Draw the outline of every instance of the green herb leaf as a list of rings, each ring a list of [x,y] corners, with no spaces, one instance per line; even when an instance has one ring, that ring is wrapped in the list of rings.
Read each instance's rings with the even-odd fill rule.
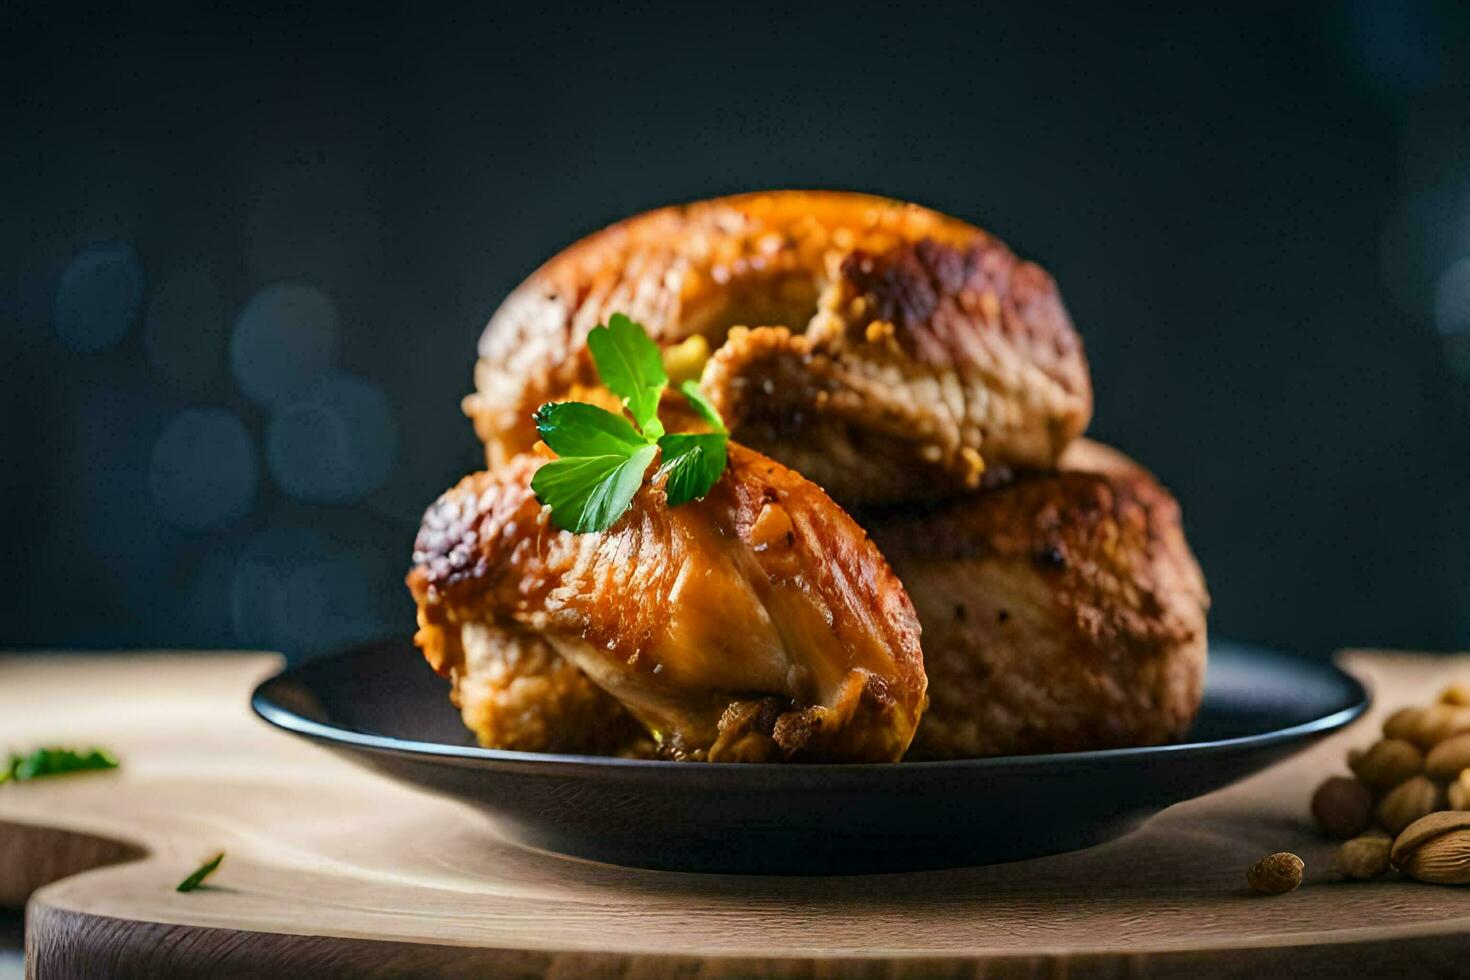
[[[664,455],[658,473],[663,479],[667,502],[672,507],[706,496],[727,466],[728,433],[718,411],[691,379],[679,386],[695,412],[714,432],[667,434],[658,416],[659,400],[668,383],[660,352],[641,325],[616,313],[589,334],[587,343],[604,385],[620,397],[634,424],[621,416],[584,403],[547,403],[537,410],[533,419],[544,442],[560,457],[540,467],[530,483],[539,502],[551,508],[552,522],[559,528],[576,533],[607,530],[627,511],[657,451]]]
[[[177,885],[176,891],[181,893],[190,892],[198,888],[220,865],[226,853],[221,851],[206,862]]]
[[[12,755],[4,769],[0,784],[13,779],[17,782],[78,772],[107,770],[119,767],[119,761],[108,752],[95,748],[84,751],[78,751],[67,748],[40,748],[27,755]]]
[[[680,386],[680,391],[690,403],[695,412],[718,433],[722,434],[728,432],[717,409],[706,397],[699,388],[697,382],[693,380],[686,380]]]
[[[629,454],[561,458],[543,465],[533,476],[531,486],[538,500],[551,508],[552,522],[561,528],[576,533],[606,530],[628,509],[656,452],[656,445],[646,444]]]
[[[559,457],[628,456],[649,442],[623,417],[590,404],[569,402],[543,404],[533,417],[541,438]]]
[[[588,335],[587,343],[603,384],[620,398],[640,431],[651,439],[656,439],[663,435],[665,430],[657,415],[660,396],[668,381],[659,349],[648,336],[643,326],[620,313],[611,316],[607,325],[594,328]]]
[[[703,499],[726,468],[728,436],[721,432],[714,433],[666,435],[658,441],[664,458],[657,474],[667,476],[664,488],[669,506],[678,506],[691,500]]]

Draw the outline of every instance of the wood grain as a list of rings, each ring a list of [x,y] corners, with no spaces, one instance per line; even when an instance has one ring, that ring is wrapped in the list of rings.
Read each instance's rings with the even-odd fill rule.
[[[1185,974],[1257,975],[1272,970],[1452,974],[1470,959],[1470,892],[1403,881],[1344,883],[1330,870],[1334,846],[1314,835],[1305,817],[1307,798],[1328,769],[1340,771],[1347,746],[1370,742],[1385,709],[1427,698],[1452,675],[1470,673],[1470,659],[1355,653],[1348,662],[1378,690],[1371,719],[1240,785],[1167,811],[1127,838],[1085,852],[986,868],[860,878],[742,878],[620,869],[528,850],[503,842],[482,813],[381,779],[268,728],[247,713],[247,692],[277,661],[261,655],[0,658],[0,748],[50,743],[106,745],[124,760],[121,770],[0,787],[0,904],[14,905],[43,879],[59,878],[30,897],[27,965],[39,975],[310,975],[699,976],[1035,976],[1082,968],[1102,975]],[[1260,898],[1246,891],[1243,871],[1257,856],[1292,849],[1308,861],[1307,884],[1284,897]],[[172,889],[204,856],[223,848],[228,857],[207,887],[185,895]]]

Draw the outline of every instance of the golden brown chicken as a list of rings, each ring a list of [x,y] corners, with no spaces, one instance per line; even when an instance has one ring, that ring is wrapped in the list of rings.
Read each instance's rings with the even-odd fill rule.
[[[457,628],[422,615],[419,642],[431,664],[452,682],[451,699],[460,710],[465,724],[487,748],[597,755],[646,756],[654,748],[647,732],[616,700],[592,683],[580,669],[560,656],[545,638],[525,631],[476,620],[460,623]]]
[[[971,495],[921,516],[892,519],[871,525],[876,541],[913,598],[921,623],[931,702],[908,757],[943,758],[1081,750],[1167,742],[1182,735],[1193,720],[1201,698],[1205,664],[1207,595],[1203,579],[1183,535],[1177,503],[1147,472],[1117,452],[1085,442],[1064,457],[1064,464],[1091,470],[1022,474],[1006,485]]]
[[[1049,467],[1091,417],[1091,386],[1083,351],[1051,276],[978,228],[919,206],[852,193],[790,191],[744,195],[654,211],[619,223],[568,248],[532,275],[497,311],[481,338],[475,393],[465,400],[493,468],[535,445],[531,414],[543,401],[580,400],[617,408],[600,389],[584,340],[591,329],[617,311],[643,323],[657,343],[675,355],[724,415],[736,439],[797,469],[847,506],[929,499],[976,487],[985,466]]]
[[[537,748],[538,743],[621,749],[629,744],[622,708],[653,734],[664,757],[724,761],[897,761],[908,747],[926,699],[917,621],[909,598],[865,533],[812,482],[758,454],[731,443],[727,471],[704,500],[669,509],[657,484],[640,489],[629,512],[606,531],[575,535],[555,528],[529,486],[541,458],[529,453],[467,478],[429,509],[418,538],[408,584],[420,608],[418,642],[435,668],[457,680],[462,705],[481,704],[465,718],[487,744]],[[487,674],[472,661],[486,649],[493,672],[488,693],[468,693]],[[516,651],[533,650],[524,675],[497,666]],[[501,696],[518,680],[527,683],[528,700]],[[588,682],[611,697],[597,698]]]
[[[503,303],[481,337],[475,393],[465,400],[492,470],[466,479],[427,514],[409,583],[419,604],[419,642],[432,664],[450,678],[465,720],[487,746],[644,755],[697,759],[893,759],[903,752],[926,701],[912,606],[916,604],[933,703],[913,740],[911,758],[1039,752],[1167,741],[1186,730],[1201,699],[1208,595],[1180,527],[1177,505],[1146,471],[1118,452],[1078,439],[1090,418],[1093,392],[1084,353],[1051,276],[978,228],[919,206],[859,194],[794,191],[741,195],[645,213],[590,236],[548,261]],[[622,312],[647,327],[674,382],[693,377],[745,449],[732,445],[729,470],[706,501],[669,510],[658,487],[641,489],[631,512],[607,531],[576,536],[552,529],[528,487],[538,463],[533,412],[546,401],[583,401],[620,413],[623,405],[601,385],[586,343],[590,329]],[[873,531],[893,570],[847,515],[807,480],[818,483]],[[682,399],[665,400],[672,421],[689,423]]]

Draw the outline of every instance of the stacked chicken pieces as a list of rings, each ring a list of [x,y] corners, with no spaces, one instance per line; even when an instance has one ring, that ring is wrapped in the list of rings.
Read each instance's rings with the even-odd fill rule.
[[[443,496],[426,514],[408,583],[419,606],[418,642],[482,744],[495,748],[718,761],[883,761],[1078,750],[1165,742],[1183,735],[1198,709],[1205,667],[1207,590],[1183,534],[1177,505],[1148,472],[1116,451],[1079,438],[1091,417],[1092,387],[1083,350],[1051,276],[978,228],[915,205],[847,193],[774,191],[644,213],[583,240],[547,262],[507,299],[486,328],[467,411],[486,447],[488,466]],[[670,509],[655,478],[608,530],[577,535],[553,526],[529,484],[547,457],[531,418],[542,403],[581,400],[619,411],[620,401],[599,385],[585,337],[617,312],[634,318],[661,348],[670,377],[696,379],[731,431],[729,467],[705,499]]]

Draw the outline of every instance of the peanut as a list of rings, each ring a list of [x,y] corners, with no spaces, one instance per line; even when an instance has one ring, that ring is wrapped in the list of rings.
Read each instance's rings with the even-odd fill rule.
[[[1282,894],[1293,890],[1301,884],[1304,870],[1304,862],[1297,855],[1287,852],[1278,852],[1262,858],[1249,869],[1247,876],[1248,883],[1253,890],[1263,894]]]
[[[1342,845],[1338,854],[1338,867],[1346,877],[1357,880],[1365,880],[1379,876],[1389,870],[1392,841],[1386,834],[1371,834],[1353,838]]]
[[[1470,681],[1458,681],[1446,687],[1440,694],[1439,703],[1465,706],[1470,704]]]
[[[1416,745],[1403,739],[1387,738],[1376,743],[1365,752],[1355,757],[1350,755],[1349,765],[1362,783],[1375,794],[1381,795],[1421,772],[1423,765],[1423,754]]]
[[[1417,730],[1419,719],[1425,709],[1418,706],[1408,706],[1399,709],[1392,713],[1385,721],[1383,725],[1383,733],[1386,738],[1408,740],[1413,732]]]
[[[1458,779],[1447,788],[1447,797],[1450,808],[1457,811],[1470,811],[1470,768],[1460,772]]]
[[[1454,780],[1463,770],[1470,769],[1470,732],[1448,738],[1432,748],[1425,758],[1425,771],[1430,777],[1441,780]]]
[[[1373,816],[1373,802],[1371,794],[1359,781],[1350,777],[1337,776],[1323,782],[1311,799],[1311,811],[1319,827],[1327,836],[1340,840],[1347,840],[1360,834],[1370,826]]]
[[[1406,728],[1404,737],[1426,750],[1453,736],[1470,731],[1470,706],[1436,704],[1422,709],[1408,721],[1403,723]]]
[[[1436,783],[1424,776],[1417,776],[1401,784],[1386,795],[1378,804],[1376,815],[1379,824],[1391,833],[1398,834],[1415,821],[1442,808],[1445,802],[1445,793]]]

